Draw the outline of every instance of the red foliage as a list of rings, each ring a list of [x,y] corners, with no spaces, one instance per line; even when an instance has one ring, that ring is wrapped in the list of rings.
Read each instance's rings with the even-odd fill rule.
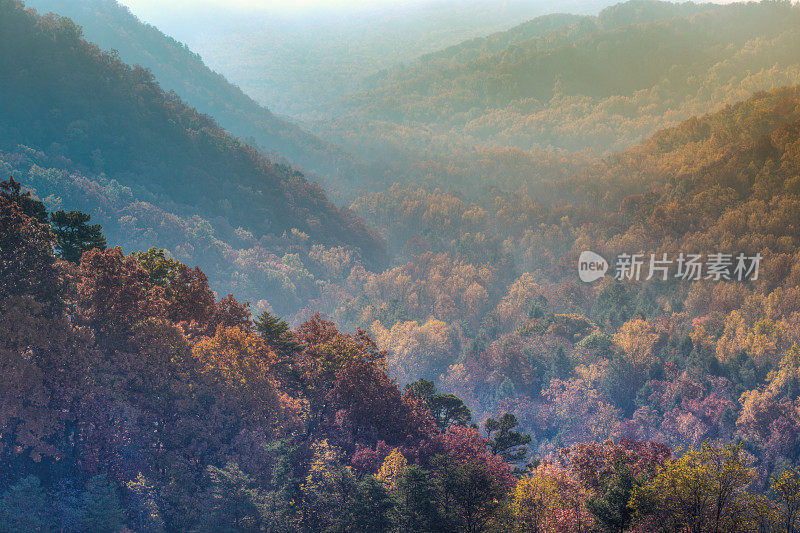
[[[512,474],[510,466],[502,460],[502,458],[489,452],[489,443],[475,428],[452,425],[442,437],[444,447],[448,454],[462,464],[470,462],[475,462],[485,466],[487,471],[493,475],[496,482],[511,490],[515,484],[515,480]]]
[[[624,438],[617,443],[607,441],[603,443],[591,442],[580,443],[560,450],[558,458],[560,464],[568,469],[571,473],[582,485],[594,489],[598,488],[604,475],[611,473],[620,461],[625,463],[634,477],[644,473],[652,474],[661,464],[673,454],[670,446],[650,441],[637,441]]]
[[[208,279],[204,273],[197,267],[193,269],[181,264],[178,268],[174,276],[169,282],[169,293],[168,316],[173,322],[189,322],[193,321],[204,325],[208,324],[214,316],[218,309],[215,303],[214,295],[209,286]]]
[[[214,307],[214,313],[210,325],[213,330],[212,333],[220,326],[227,327],[236,327],[250,331],[252,328],[251,314],[249,310],[249,303],[242,304],[235,299],[231,293],[216,303]]]
[[[10,296],[29,295],[33,296],[41,303],[55,303],[61,294],[61,283],[52,248],[54,240],[48,224],[40,222],[24,212],[23,202],[30,202],[29,194],[21,193],[19,184],[13,180],[0,183],[0,241],[0,299]]]
[[[167,316],[167,305],[162,288],[150,286],[148,273],[138,265],[135,258],[124,256],[120,248],[104,250],[93,249],[85,253],[80,264],[80,280],[77,293],[80,316],[85,323],[92,326],[99,337],[111,341],[120,339],[130,334],[134,325],[146,318],[162,318]]]

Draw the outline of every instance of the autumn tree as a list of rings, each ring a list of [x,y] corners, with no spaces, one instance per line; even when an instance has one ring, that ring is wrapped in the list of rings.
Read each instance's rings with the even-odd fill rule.
[[[135,478],[124,485],[130,492],[132,502],[132,506],[135,511],[135,522],[138,530],[150,533],[160,533],[165,531],[165,527],[158,499],[157,487],[139,472]]]
[[[514,518],[515,531],[537,533],[551,530],[562,500],[559,493],[559,488],[555,479],[544,472],[544,468],[539,467],[530,475],[517,483],[513,495],[512,507]]]
[[[301,526],[309,531],[320,531],[328,529],[334,529],[350,499],[354,497],[357,489],[357,482],[350,467],[343,464],[342,459],[342,450],[325,439],[313,443],[311,460],[306,477],[300,488],[301,496]]]
[[[283,405],[272,369],[277,361],[277,357],[261,338],[249,331],[234,327],[219,326],[214,337],[204,337],[192,347],[192,355],[197,362],[201,373],[209,383],[232,395],[237,397],[242,416],[256,421],[269,427],[279,421],[283,413]]]
[[[473,532],[483,531],[489,522],[503,509],[504,501],[515,484],[510,467],[498,456],[491,453],[488,442],[473,428],[451,426],[444,436],[444,444],[448,453],[437,458],[435,463],[445,501],[446,518],[456,529]]]
[[[218,311],[217,305],[206,275],[197,267],[191,268],[167,255],[163,249],[152,248],[145,252],[139,252],[135,254],[137,264],[148,273],[151,285],[162,288],[167,307],[167,315],[173,322],[194,322],[205,328],[207,333],[213,334],[216,324],[211,323]]]
[[[408,462],[399,449],[395,448],[386,458],[381,466],[376,478],[382,482],[390,489],[396,488],[397,482],[403,475],[408,466]]]
[[[800,527],[800,469],[795,466],[786,468],[780,475],[772,477],[771,490],[778,504],[778,527],[787,533],[795,533]]]
[[[0,182],[0,190],[2,195],[6,198],[8,202],[16,204],[21,210],[24,215],[34,219],[40,223],[48,223],[48,214],[44,203],[33,197],[30,191],[23,191],[21,184],[12,177],[9,180]]]
[[[764,499],[747,490],[756,474],[750,461],[745,458],[740,445],[724,445],[705,442],[698,449],[690,449],[678,458],[668,460],[656,476],[644,486],[634,489],[630,505],[639,520],[650,520],[668,527],[695,532],[751,531],[765,512]]]
[[[591,520],[585,504],[588,491],[569,472],[558,464],[543,461],[527,475],[519,480],[513,492],[511,506],[515,532],[539,532],[582,531],[587,528]]]
[[[389,329],[384,328],[378,320],[372,324],[371,331],[380,347],[389,353],[388,363],[391,370],[401,382],[407,382],[417,376],[425,378],[435,377],[453,354],[455,345],[452,333],[444,321],[431,319],[423,323],[415,321],[398,321]]]
[[[61,294],[61,275],[55,265],[56,261],[53,252],[54,238],[50,230],[49,225],[37,218],[38,206],[31,198],[29,193],[21,191],[20,184],[12,179],[0,182],[0,279],[4,280],[0,286],[0,299],[12,296],[30,295],[43,304],[58,304]]]
[[[135,325],[146,318],[164,317],[166,304],[162,297],[163,292],[150,285],[148,273],[138,265],[135,258],[124,256],[119,248],[105,250],[93,249],[83,255],[80,266],[80,280],[78,284],[78,301],[80,308],[81,318],[106,342],[122,341],[130,335]]]

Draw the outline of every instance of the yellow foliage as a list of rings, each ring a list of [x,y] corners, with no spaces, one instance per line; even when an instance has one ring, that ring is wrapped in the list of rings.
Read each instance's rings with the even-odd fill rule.
[[[376,477],[385,484],[388,488],[393,489],[396,487],[396,483],[406,470],[408,464],[406,459],[396,447],[385,459]]]
[[[514,530],[518,532],[547,532],[576,531],[590,523],[589,513],[585,506],[586,490],[573,480],[563,468],[547,463],[542,463],[527,477],[519,480],[513,492],[512,509],[514,521]]]
[[[272,417],[284,409],[291,407],[286,397],[283,401],[277,391],[278,385],[271,368],[277,363],[277,356],[256,334],[236,327],[226,327],[220,326],[214,337],[201,339],[192,347],[192,355],[197,362],[201,371],[211,382],[235,389],[240,396],[249,400],[253,416]]]
[[[794,466],[788,468],[782,472],[780,476],[773,477],[771,488],[773,494],[776,498],[778,504],[777,515],[777,523],[779,530],[786,531],[796,531],[800,523],[800,468]]]
[[[650,365],[656,361],[655,347],[660,339],[660,335],[656,332],[655,328],[650,322],[640,319],[632,319],[625,323],[613,337],[614,342],[623,350],[625,356],[637,372],[645,371]]]
[[[641,516],[648,515],[663,521],[661,525],[670,530],[703,531],[754,531],[759,520],[771,513],[764,498],[747,490],[755,475],[751,461],[744,456],[740,446],[704,443],[698,449],[689,449],[683,455],[665,462],[656,477],[644,486],[634,488],[630,506]]]
[[[421,325],[418,321],[397,322],[389,329],[385,328],[378,320],[371,325],[371,331],[380,348],[389,352],[388,366],[400,382],[410,381],[419,377],[435,377],[431,373],[438,373],[438,369],[443,365],[454,351],[454,341],[450,330],[445,322],[435,319],[430,319]]]

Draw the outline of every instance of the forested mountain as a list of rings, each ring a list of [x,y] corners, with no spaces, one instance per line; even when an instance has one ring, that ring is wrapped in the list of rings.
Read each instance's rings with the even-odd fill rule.
[[[759,94],[718,112],[660,132],[638,147],[588,165],[574,176],[468,202],[456,194],[409,185],[361,197],[352,207],[366,219],[381,228],[392,247],[406,262],[379,275],[357,272],[348,279],[349,302],[330,311],[339,324],[366,325],[390,354],[389,367],[402,381],[422,376],[465,399],[473,411],[485,415],[511,410],[522,423],[543,455],[564,445],[624,437],[653,439],[673,445],[697,446],[707,439],[741,440],[756,459],[759,483],[798,460],[800,420],[790,406],[798,403],[796,344],[800,344],[797,295],[800,236],[796,221],[800,192],[797,186],[800,151],[800,87]],[[578,255],[589,249],[610,260],[625,253],[672,258],[670,277],[645,280],[648,264],[644,264],[640,281],[617,281],[609,277],[589,285],[576,278]],[[675,274],[680,253],[761,255],[759,279],[747,282],[682,279]]]
[[[339,209],[297,171],[270,161],[156,83],[152,74],[86,42],[72,20],[26,10],[18,0],[0,0],[0,255],[0,532],[86,531],[462,532],[787,532],[800,531],[800,61],[800,8],[784,2],[720,6],[636,1],[609,8],[597,17],[554,15],[437,53],[372,78],[379,88],[354,97],[355,112],[325,126],[372,158],[391,157],[393,184],[359,192],[348,209]],[[593,280],[578,275],[580,262],[595,267]],[[473,127],[483,119],[494,125],[478,136]]]
[[[167,91],[174,90],[186,104],[214,118],[221,127],[246,140],[272,156],[286,158],[290,162],[330,178],[328,183],[336,183],[336,179],[342,175],[352,180],[354,174],[363,177],[364,171],[347,153],[323,141],[292,123],[276,116],[204,64],[201,57],[154,27],[140,21],[125,7],[112,0],[28,0],[25,5],[36,9],[41,14],[52,12],[69,18],[82,27],[84,38],[107,51],[116,50],[121,60],[129,65],[140,65],[151,71],[159,85]]]
[[[43,197],[52,196],[54,201],[82,189],[82,202],[89,200],[91,214],[113,221],[115,241],[127,248],[154,242],[159,231],[168,235],[173,251],[181,250],[185,259],[197,257],[217,281],[227,269],[227,285],[242,272],[234,273],[233,264],[245,249],[248,264],[256,263],[270,298],[295,292],[280,258],[292,244],[292,234],[307,246],[346,247],[368,265],[381,265],[385,260],[382,243],[358,218],[328,201],[323,190],[296,172],[263,159],[257,151],[221,130],[212,119],[185,105],[174,92],[165,93],[146,69],[124,65],[114,53],[108,54],[83,40],[79,29],[71,20],[54,16],[41,18],[14,0],[0,2],[0,44],[4,52],[0,65],[0,145],[7,170],[23,172]]]
[[[604,8],[596,17],[561,13],[541,16],[507,30],[461,43],[438,52],[423,55],[418,60],[400,69],[384,71],[389,84],[397,78],[424,75],[427,70],[455,66],[473,61],[492,54],[500,54],[513,47],[524,49],[531,46],[541,49],[575,42],[589,35],[602,31],[608,31],[632,24],[640,24],[680,17],[690,17],[698,13],[717,8],[714,4],[696,4],[689,2],[681,4],[643,0],[635,0]]]
[[[511,31],[457,46],[389,71],[373,81],[379,86],[351,96],[351,116],[315,126],[317,131],[373,157],[398,150],[396,138],[412,144],[415,150],[447,154],[449,147],[484,145],[512,146],[527,150],[593,150],[622,149],[642,140],[660,128],[748,97],[753,92],[798,83],[800,74],[797,51],[800,47],[800,8],[784,1],[726,5],[632,1],[606,9],[596,17],[535,20]],[[554,21],[566,23],[544,33]]]
[[[105,249],[102,238],[87,239],[78,264],[64,253],[63,215],[48,217],[45,207],[13,181],[0,182],[0,438],[0,531],[232,530],[317,531],[586,531],[783,531],[795,529],[800,450],[800,301],[797,263],[800,247],[796,215],[800,201],[800,87],[758,94],[739,104],[659,133],[642,145],[592,165],[559,185],[566,192],[561,203],[539,206],[525,189],[470,205],[447,193],[408,186],[361,198],[355,206],[403,245],[408,262],[378,275],[355,265],[326,299],[341,325],[369,323],[370,332],[345,333],[317,315],[293,329],[267,312],[253,320],[248,309],[232,297],[216,300],[203,274],[154,250],[125,256],[119,249]],[[746,280],[685,279],[578,282],[575,275],[576,252],[589,248],[603,253],[703,251],[763,255],[760,276]],[[407,384],[402,393],[391,373]],[[634,182],[642,194],[628,195]]]
[[[304,3],[255,2],[240,10],[235,3],[224,8],[215,2],[197,3],[176,0],[165,5],[152,6],[136,4],[136,13],[200,53],[208,64],[242,87],[247,93],[277,112],[306,120],[335,116],[342,96],[359,89],[363,78],[379,70],[458,43],[464,40],[502,30],[551,10],[551,3],[543,0],[417,0],[406,2],[366,2],[328,3],[311,7]],[[595,13],[608,4],[607,0],[568,0],[559,3],[559,10],[582,13]]]

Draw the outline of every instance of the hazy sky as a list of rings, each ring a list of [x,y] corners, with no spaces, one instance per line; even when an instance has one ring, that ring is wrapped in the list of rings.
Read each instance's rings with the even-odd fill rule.
[[[303,10],[325,8],[332,9],[343,8],[366,7],[384,4],[417,3],[416,1],[388,0],[169,0],[169,8],[197,7],[199,4],[230,9],[248,10],[281,11],[289,12]],[[121,0],[122,3],[128,6],[135,12],[154,12],[165,7],[165,0]]]
[[[358,11],[381,6],[399,7],[430,2],[430,0],[117,0],[129,7],[138,16],[146,21],[155,23],[176,17],[186,17],[187,12],[196,15],[212,13],[220,14],[226,11],[233,14],[243,11],[290,15],[313,13],[339,13],[343,11]],[[543,10],[546,12],[557,11],[575,12],[571,9],[565,9],[561,6],[570,6],[575,3],[568,0],[531,0],[531,4],[535,4],[539,6],[552,4],[552,8]],[[699,2],[710,1],[723,4],[736,0],[694,0]],[[625,0],[607,0],[604,5],[611,5]]]

